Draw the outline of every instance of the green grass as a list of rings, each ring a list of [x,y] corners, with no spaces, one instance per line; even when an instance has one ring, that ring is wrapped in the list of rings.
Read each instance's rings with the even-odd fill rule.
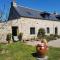
[[[4,49],[9,51],[7,52],[9,53],[1,54],[0,55],[0,60],[35,60],[35,59],[32,55],[33,51],[34,53],[35,48],[31,46],[28,46],[23,43],[18,42],[16,43],[10,44],[6,46],[5,44],[3,47]]]
[[[2,45],[2,47],[5,51],[9,51],[7,53],[3,53],[2,55],[0,52],[0,60],[36,60],[36,58],[32,56],[32,53],[36,52],[35,51],[35,47],[25,45],[24,43],[18,42],[17,43],[13,43],[8,45]],[[50,47],[49,50],[48,54],[49,58],[49,60],[60,60],[60,48],[56,48]]]
[[[60,60],[60,48],[56,48],[50,47],[49,50],[48,54],[49,58],[49,60]]]

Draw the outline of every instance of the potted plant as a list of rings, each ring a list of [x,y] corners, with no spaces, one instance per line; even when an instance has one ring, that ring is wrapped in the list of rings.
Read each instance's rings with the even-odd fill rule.
[[[44,28],[40,28],[38,31],[37,37],[39,38],[37,39],[43,39],[45,35],[45,31]]]
[[[7,36],[6,40],[7,40],[9,44],[11,40],[11,33],[8,33]]]
[[[23,33],[19,33],[18,37],[21,42],[23,34]]]

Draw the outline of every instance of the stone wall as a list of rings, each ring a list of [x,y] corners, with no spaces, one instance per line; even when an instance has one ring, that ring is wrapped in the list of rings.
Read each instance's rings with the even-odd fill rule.
[[[8,21],[6,23],[0,23],[0,35],[1,35],[0,37],[4,34],[4,35],[7,35],[8,33],[12,33],[12,26],[17,26],[18,27],[19,34],[21,32],[23,33],[23,39],[29,39],[29,38],[33,38],[37,36],[38,30],[39,28],[44,28],[45,29],[45,31],[48,36],[49,34],[55,34],[55,27],[57,27],[58,28],[58,35],[60,35],[60,22],[59,21],[43,20],[42,19],[24,18],[24,17],[21,17],[20,19],[16,19],[16,20],[10,20],[10,21]],[[35,34],[33,35],[30,34],[30,27],[35,27]],[[50,28],[50,33],[49,34],[47,34],[47,32],[46,32],[48,30],[46,29],[48,27]],[[4,41],[5,39],[3,39]],[[3,38],[5,38],[3,37]],[[1,39],[0,39],[1,40]]]
[[[37,35],[39,27],[40,28],[44,28],[47,35],[52,34],[55,34],[55,27],[59,28],[58,29],[58,35],[60,35],[60,22],[58,21],[53,21],[49,20],[51,21],[47,20],[37,19],[26,18],[22,18],[18,21],[20,22],[19,28],[20,26],[19,30],[20,28],[19,32],[21,29],[21,32],[25,35],[22,37],[27,38],[28,37],[29,38],[38,36]],[[35,34],[34,35],[30,35],[30,27],[35,27]],[[47,27],[51,28],[50,29],[50,33],[48,34],[47,31]]]

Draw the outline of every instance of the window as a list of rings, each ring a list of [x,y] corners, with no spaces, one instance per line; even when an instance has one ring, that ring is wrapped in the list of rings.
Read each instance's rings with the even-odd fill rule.
[[[48,26],[47,29],[47,33],[50,33],[50,30]]]
[[[50,13],[44,12],[40,13],[40,17],[41,15],[43,19],[44,18],[48,19],[50,15]]]
[[[58,29],[59,28],[55,27],[55,34],[58,34]]]
[[[30,30],[30,34],[35,34],[35,27],[31,27]]]

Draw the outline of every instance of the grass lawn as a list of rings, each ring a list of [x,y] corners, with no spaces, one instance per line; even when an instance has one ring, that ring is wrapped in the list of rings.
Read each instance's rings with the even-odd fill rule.
[[[14,43],[7,45],[3,45],[2,47],[6,50],[8,50],[8,53],[0,54],[0,60],[35,60],[35,59],[32,55],[32,54],[35,50],[35,48],[31,46],[28,46],[23,43],[17,42],[18,43]]]
[[[60,60],[60,48],[56,48],[50,47],[49,50],[48,54],[49,58],[49,60]]]
[[[6,53],[2,53],[2,55],[0,51],[0,60],[36,60],[36,58],[32,56],[32,53],[36,52],[35,51],[35,47],[25,45],[24,43],[16,42],[18,43],[14,43],[7,45],[2,45],[2,46]],[[49,60],[60,60],[60,48],[54,48],[50,47],[49,50],[48,54],[49,58]]]

